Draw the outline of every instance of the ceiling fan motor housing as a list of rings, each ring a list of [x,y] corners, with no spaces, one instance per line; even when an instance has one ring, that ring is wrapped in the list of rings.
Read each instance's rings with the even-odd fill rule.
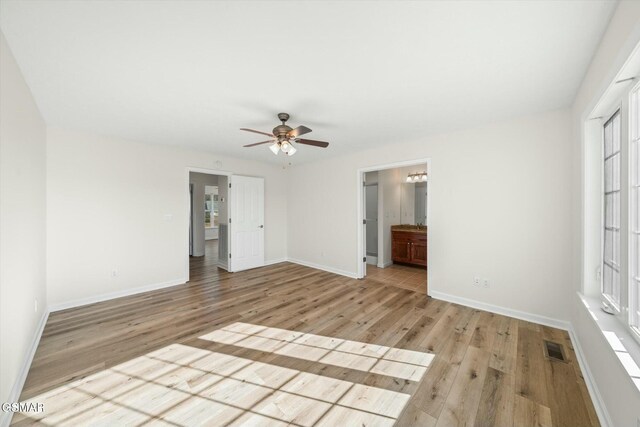
[[[283,124],[276,126],[273,130],[273,135],[280,141],[287,139],[287,133],[293,129],[285,124],[290,117],[288,113],[278,113],[278,118]]]
[[[273,130],[273,135],[277,137],[279,139],[277,140],[287,139],[287,133],[292,130],[292,128],[284,124],[276,126]]]

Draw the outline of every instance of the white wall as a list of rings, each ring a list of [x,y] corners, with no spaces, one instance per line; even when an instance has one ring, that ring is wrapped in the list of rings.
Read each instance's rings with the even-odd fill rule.
[[[265,242],[266,262],[286,257],[286,171],[278,166],[217,156],[206,152],[144,144],[125,140],[54,128],[47,130],[48,143],[47,194],[48,224],[47,237],[49,299],[53,306],[127,292],[154,285],[184,283],[187,273],[189,196],[186,167],[215,169],[265,177]]]
[[[598,226],[599,220],[589,213],[598,208],[599,200],[593,199],[599,195],[584,184],[597,182],[598,177],[585,175],[589,172],[584,167],[585,153],[590,167],[594,166],[588,150],[582,144],[583,132],[591,133],[590,127],[583,127],[585,117],[593,108],[620,69],[632,50],[640,41],[640,2],[630,1],[622,1],[618,6],[581,85],[572,108],[571,124],[573,133],[572,144],[572,193],[574,197],[572,201],[572,217],[577,220],[573,222],[572,233],[572,262],[574,275],[572,278],[573,292],[585,290],[588,294],[594,283],[594,270],[599,258],[599,240],[589,237],[583,240],[583,229],[590,230]],[[629,377],[580,300],[574,292],[570,301],[571,319],[575,334],[579,339],[595,382],[614,426],[635,426],[640,415],[640,395],[630,384]]]
[[[379,267],[385,267],[392,264],[391,249],[391,225],[401,224],[401,216],[400,212],[401,204],[400,200],[401,194],[401,185],[399,182],[399,175],[396,169],[387,169],[378,172],[380,190],[382,201],[379,217],[379,221],[381,222],[379,256]]]
[[[570,127],[568,111],[555,111],[455,133],[425,137],[413,142],[397,143],[347,156],[292,168],[289,181],[289,210],[288,217],[289,257],[353,274],[357,272],[357,169],[413,159],[431,158],[430,183],[429,256],[430,290],[566,321],[569,317],[566,307],[570,299],[572,218],[570,214],[571,192]],[[474,276],[490,279],[490,289],[472,287]]]
[[[18,398],[10,393],[20,379],[21,369],[26,359],[47,305],[45,282],[46,196],[46,133],[45,124],[5,40],[4,35],[0,33],[0,350],[0,402],[6,402]],[[38,311],[34,310],[36,298],[38,302]]]

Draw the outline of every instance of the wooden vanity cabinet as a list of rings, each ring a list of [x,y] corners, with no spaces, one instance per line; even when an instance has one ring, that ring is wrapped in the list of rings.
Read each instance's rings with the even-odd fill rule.
[[[392,230],[392,258],[393,262],[408,264],[419,266],[427,267],[427,236],[426,232],[403,231],[399,230]]]

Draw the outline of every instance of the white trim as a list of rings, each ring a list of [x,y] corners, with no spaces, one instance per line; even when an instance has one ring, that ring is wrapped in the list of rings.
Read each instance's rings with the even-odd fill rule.
[[[380,262],[378,262],[377,267],[380,268],[386,268],[392,265],[393,265],[393,261],[384,262],[381,262],[383,260],[379,260]]]
[[[444,293],[443,292],[430,290],[429,295],[434,298],[494,313],[523,320],[564,330],[569,331],[571,328],[571,323],[567,321],[512,309],[465,298]]]
[[[606,408],[606,406],[598,389],[597,386],[587,362],[579,340],[572,326],[568,331],[578,362],[579,366],[584,378],[592,402],[600,423],[602,427],[609,427],[614,425]]]
[[[430,158],[415,159],[370,166],[357,169],[357,261],[357,278],[363,278],[365,275],[365,262],[361,262],[365,255],[363,226],[364,212],[364,194],[363,189],[364,173],[408,166],[426,164],[429,184],[432,182],[432,170]],[[431,190],[427,192],[427,224],[431,207],[430,198]],[[427,253],[429,253],[429,239],[427,239]],[[429,269],[426,274],[429,275]]]
[[[18,402],[35,354],[37,349],[50,312],[46,310],[41,317],[29,348],[18,376],[7,398],[7,402]],[[0,412],[0,426],[9,426],[13,415],[13,412]]]
[[[186,225],[185,236],[189,236],[190,231],[191,211],[191,205],[189,185],[190,185],[190,172],[200,173],[214,175],[225,176],[229,177],[228,183],[230,183],[232,172],[219,170],[196,167],[185,167],[186,191],[186,200],[185,204],[186,208],[186,219],[187,217]],[[189,260],[189,238],[187,238],[186,243],[184,265],[185,272],[184,275],[187,278],[184,282],[188,282],[190,277]],[[230,239],[231,234],[229,225],[227,233],[228,233],[228,249],[230,253]],[[230,200],[231,196],[229,190],[227,200]],[[227,215],[229,211],[229,208],[227,208]],[[227,201],[227,207],[230,205]]]
[[[188,281],[184,278],[175,279],[175,280],[124,290],[102,294],[85,298],[49,305],[49,313],[96,303],[110,300],[118,298],[137,294],[179,285],[184,285]]]
[[[346,271],[323,265],[313,263],[296,259],[288,258],[287,261],[292,263],[325,271],[333,273],[355,279],[359,278],[357,273]]]

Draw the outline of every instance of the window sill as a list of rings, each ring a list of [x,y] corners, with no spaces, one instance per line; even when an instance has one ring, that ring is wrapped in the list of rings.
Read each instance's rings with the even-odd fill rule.
[[[601,310],[601,300],[597,297],[589,297],[578,293],[578,296],[594,322],[600,330],[614,353],[631,380],[640,392],[640,345],[633,336],[629,328],[625,325],[614,315],[608,314]]]

